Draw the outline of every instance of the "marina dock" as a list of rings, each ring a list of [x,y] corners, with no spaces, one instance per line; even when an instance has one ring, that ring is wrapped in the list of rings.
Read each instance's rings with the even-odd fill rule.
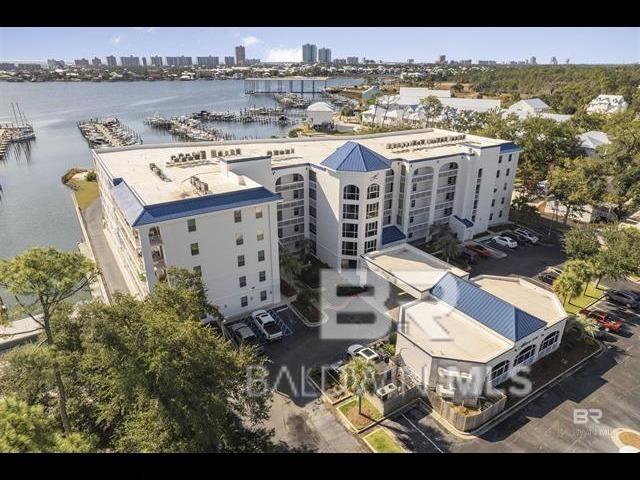
[[[90,148],[113,147],[125,146],[143,143],[139,135],[134,131],[122,123],[114,117],[103,119],[92,119],[78,122],[78,127],[82,134],[89,144]]]
[[[276,93],[297,93],[301,94],[308,93],[322,93],[327,87],[327,83],[328,77],[277,77],[273,78],[248,78],[244,80],[244,94],[258,94],[265,93],[269,94]]]
[[[168,118],[157,115],[145,118],[144,123],[152,127],[167,131],[177,137],[189,141],[213,141],[226,139],[223,133],[216,129],[204,126],[201,120],[190,116],[172,117]]]
[[[0,124],[0,161],[4,160],[11,145],[17,143],[26,142],[30,140],[35,139],[35,135],[33,127],[27,120],[25,115],[20,109],[19,105],[11,103],[11,105],[15,121],[15,123],[8,123]]]

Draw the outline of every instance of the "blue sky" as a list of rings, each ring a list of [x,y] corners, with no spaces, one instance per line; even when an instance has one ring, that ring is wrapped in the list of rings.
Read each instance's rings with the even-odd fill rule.
[[[243,43],[247,49],[247,57],[271,61],[295,61],[301,59],[301,45],[308,42],[331,48],[333,58],[352,56],[365,57],[377,60],[400,61],[413,58],[417,61],[432,61],[440,54],[446,54],[448,59],[486,59],[499,61],[520,60],[536,55],[539,63],[548,63],[551,56],[556,56],[560,63],[569,57],[572,63],[640,63],[640,28],[578,27],[533,27],[485,28],[457,27],[418,28],[334,27],[329,28],[253,27],[92,27],[88,28],[0,28],[0,60],[23,61],[43,61],[49,58],[68,60],[84,57],[89,58],[110,55],[189,55],[193,56],[210,55],[218,56],[233,55],[233,47]]]

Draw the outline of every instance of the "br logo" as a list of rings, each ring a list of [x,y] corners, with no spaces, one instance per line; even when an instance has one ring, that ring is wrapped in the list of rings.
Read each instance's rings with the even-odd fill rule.
[[[601,409],[574,409],[573,414],[573,424],[586,424],[592,421],[596,424],[600,424],[600,420],[603,415]]]

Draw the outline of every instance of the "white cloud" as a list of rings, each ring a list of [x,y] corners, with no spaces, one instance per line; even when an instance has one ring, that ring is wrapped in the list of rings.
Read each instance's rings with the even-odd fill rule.
[[[289,49],[285,48],[272,48],[267,51],[266,57],[268,62],[298,62],[302,60],[302,48],[293,48]]]
[[[112,37],[111,38],[109,41],[111,44],[119,44],[121,41],[121,37],[120,35],[116,35]]]
[[[156,29],[156,27],[132,27],[136,30],[143,30],[149,33],[154,32]]]
[[[262,42],[261,40],[254,36],[250,36],[246,37],[243,37],[242,40],[243,45],[246,47],[252,46],[258,44]]]

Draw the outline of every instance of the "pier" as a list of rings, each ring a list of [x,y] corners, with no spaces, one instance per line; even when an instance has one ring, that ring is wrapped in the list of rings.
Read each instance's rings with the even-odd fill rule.
[[[277,77],[273,78],[248,78],[244,80],[244,94],[260,94],[264,93],[268,94],[279,93],[297,93],[301,94],[308,93],[314,94],[324,92],[327,87],[327,83],[328,77]]]
[[[137,144],[143,144],[142,140],[137,133],[122,123],[116,118],[107,118],[105,119],[92,119],[78,122],[77,125],[82,134],[89,144],[90,148],[111,147],[127,146]]]
[[[204,122],[250,123],[256,123],[262,125],[291,126],[300,123],[307,116],[302,112],[293,112],[280,108],[258,107],[252,107],[243,109],[239,112],[210,112],[205,110],[188,115],[189,118]]]
[[[6,123],[0,124],[0,161],[5,159],[9,148],[11,144],[25,142],[36,138],[33,127],[27,120],[25,115],[20,109],[19,105],[11,103],[11,106],[15,121],[15,123]]]
[[[199,119],[191,116],[186,116],[166,118],[158,115],[151,117],[147,117],[144,121],[145,124],[158,129],[167,131],[175,136],[188,141],[209,141],[226,140],[225,136],[220,131],[213,128],[205,127]]]

